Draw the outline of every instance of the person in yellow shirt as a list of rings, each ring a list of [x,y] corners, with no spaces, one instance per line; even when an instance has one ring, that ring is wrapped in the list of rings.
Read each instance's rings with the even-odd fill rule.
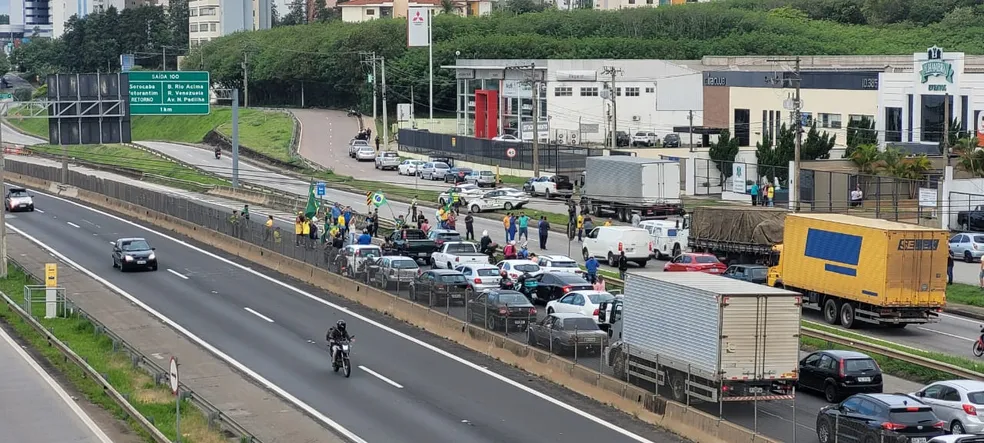
[[[302,224],[302,235],[305,239],[305,243],[308,247],[310,242],[309,236],[310,238],[310,229],[311,225],[309,220],[305,219]]]
[[[303,233],[303,228],[304,218],[303,213],[298,213],[297,217],[296,217],[294,225],[295,237],[295,246],[300,246]]]
[[[511,216],[508,214],[502,218],[505,234],[505,241],[507,244],[510,240],[510,232],[509,232],[511,224]]]
[[[604,223],[604,226],[609,227],[607,226],[612,226],[612,221],[613,220],[609,219]]]
[[[584,219],[583,214],[579,214],[576,218],[576,222],[577,236],[579,242],[583,241],[583,225]]]
[[[264,225],[265,226],[264,235],[264,241],[269,241],[272,235],[273,231],[274,224],[274,220],[272,215],[270,215]]]
[[[770,184],[768,187],[767,192],[767,198],[769,208],[774,206],[774,195],[775,191],[774,186]]]

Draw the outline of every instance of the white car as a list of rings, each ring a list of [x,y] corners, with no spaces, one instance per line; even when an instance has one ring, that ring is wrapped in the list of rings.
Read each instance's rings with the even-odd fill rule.
[[[497,188],[498,191],[502,191],[511,196],[525,196],[528,194],[527,193],[519,189],[508,187],[500,187],[502,188]]]
[[[450,199],[450,191],[452,190],[458,195],[461,202],[464,203],[470,202],[472,198],[480,197],[485,191],[476,185],[472,184],[460,184],[446,191],[442,192],[439,196],[438,204],[445,205]]]
[[[592,317],[597,324],[599,319],[599,305],[603,302],[610,302],[615,300],[616,296],[604,291],[572,291],[559,299],[548,302],[546,306],[548,314],[559,313],[574,313]]]
[[[491,139],[494,141],[518,143],[522,141],[518,138],[512,135],[506,134],[495,137]]]
[[[469,211],[475,213],[479,213],[488,210],[508,210],[518,209],[529,203],[529,197],[522,195],[509,194],[501,190],[487,192],[479,197],[472,198],[468,198],[467,203]]]
[[[490,289],[498,288],[500,281],[500,271],[496,266],[487,264],[471,264],[456,267],[455,269],[464,275],[468,283],[470,290],[474,293],[479,293],[485,290]]]
[[[351,158],[355,158],[357,151],[363,147],[370,147],[368,141],[359,139],[351,139],[349,145],[348,153]]]
[[[576,261],[569,257],[558,255],[540,255],[537,263],[544,272],[562,272],[578,274],[580,275],[585,273],[580,268]]]
[[[397,169],[400,161],[399,156],[396,152],[392,151],[381,151],[375,158],[375,169],[381,170],[392,169]]]
[[[360,147],[356,153],[355,157],[359,162],[366,161],[374,161],[376,157],[376,152],[372,147],[367,146],[363,147]]]
[[[496,265],[500,271],[505,271],[511,280],[516,280],[525,273],[529,273],[532,277],[544,273],[538,265],[530,260],[522,259],[511,259],[501,261]]]
[[[403,161],[397,168],[398,174],[401,175],[412,176],[417,174],[417,170],[419,166],[425,163],[424,161],[420,160],[415,160],[409,159]]]

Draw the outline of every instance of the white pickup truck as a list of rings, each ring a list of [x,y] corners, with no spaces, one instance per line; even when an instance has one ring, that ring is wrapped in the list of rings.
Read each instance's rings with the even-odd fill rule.
[[[487,255],[479,253],[476,244],[468,242],[447,242],[442,245],[441,249],[431,254],[431,262],[434,268],[451,269],[468,264],[487,264],[488,260]]]

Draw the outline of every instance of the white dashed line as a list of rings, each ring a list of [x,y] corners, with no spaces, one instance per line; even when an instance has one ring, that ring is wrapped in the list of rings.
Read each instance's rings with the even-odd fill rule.
[[[167,271],[181,278],[186,280],[190,278],[174,270],[169,268]]]
[[[35,209],[36,212],[44,214],[42,213],[46,213],[44,211],[39,209]]]
[[[359,368],[371,375],[399,389],[403,389],[403,386],[397,383],[390,379],[385,377],[378,373],[364,366],[359,366]]]
[[[67,224],[71,226],[76,228],[80,228],[80,226],[76,224],[71,222],[67,222]]]
[[[274,320],[266,316],[261,314],[254,310],[248,307],[244,307],[245,310],[268,322],[273,324]]]

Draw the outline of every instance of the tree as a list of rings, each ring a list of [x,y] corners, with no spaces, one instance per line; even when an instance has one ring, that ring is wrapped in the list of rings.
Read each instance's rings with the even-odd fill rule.
[[[957,145],[959,140],[967,137],[967,131],[963,130],[959,119],[952,119],[949,123],[949,127],[947,130],[947,136],[945,137],[949,143],[949,146],[952,148]],[[944,137],[941,135],[938,147],[940,155],[946,155],[944,143]]]
[[[862,145],[877,145],[878,141],[877,132],[875,129],[875,121],[867,116],[863,116],[859,119],[850,121],[846,129],[846,142],[847,148],[843,158],[852,158],[853,151]]]
[[[757,143],[756,147],[757,155],[758,171],[759,175],[767,176],[770,180],[776,178],[783,182],[788,179],[788,171],[789,163],[793,160],[795,153],[795,142],[794,131],[786,126],[786,124],[782,124],[776,135],[776,141],[775,145],[770,139],[764,139],[762,143]]]
[[[188,46],[189,38],[189,13],[188,0],[171,0],[168,7],[167,14],[167,18],[171,36],[170,43],[176,46],[183,47]]]
[[[306,2],[302,0],[295,0],[290,3],[288,13],[283,18],[280,23],[281,26],[293,26],[307,23],[307,19]]]
[[[453,0],[441,0],[440,4],[441,8],[441,12],[447,14],[452,14],[458,9],[459,5]]]
[[[280,25],[281,19],[275,2],[271,2],[271,27],[276,27]]]
[[[852,153],[850,159],[858,168],[860,173],[867,175],[875,175],[879,166],[878,163],[883,157],[876,144],[864,144],[857,147]]]
[[[958,156],[959,159],[957,165],[961,169],[971,174],[976,177],[984,177],[984,149],[979,148],[979,141],[977,137],[973,136],[959,139],[954,147],[954,151]]]
[[[515,14],[523,14],[543,11],[548,7],[545,3],[532,0],[507,0],[505,3],[505,8],[506,10]]]
[[[321,23],[325,23],[333,19],[333,10],[327,7],[326,0],[316,0],[314,6],[314,15],[315,21]]]
[[[829,159],[829,154],[836,142],[836,135],[832,135],[824,131],[818,131],[815,122],[806,135],[802,142],[801,149],[801,159],[806,160]]]
[[[721,173],[725,178],[729,178],[733,175],[733,170],[732,166],[739,151],[739,141],[737,137],[732,137],[729,130],[725,129],[720,134],[717,142],[711,144],[709,150],[709,158],[714,161]]]
[[[0,50],[0,75],[5,74],[11,71],[11,64],[7,56]]]

